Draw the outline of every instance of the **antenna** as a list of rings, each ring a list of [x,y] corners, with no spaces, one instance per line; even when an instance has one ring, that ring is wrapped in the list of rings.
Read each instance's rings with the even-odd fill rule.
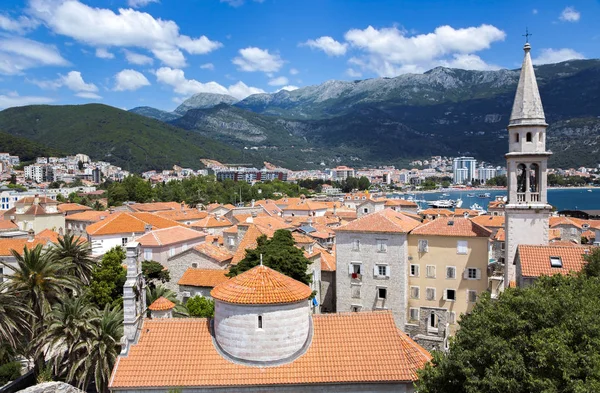
[[[529,36],[531,36],[534,34],[529,33],[527,26],[526,28],[526,34],[522,35],[522,36],[526,37],[526,43],[529,43]]]

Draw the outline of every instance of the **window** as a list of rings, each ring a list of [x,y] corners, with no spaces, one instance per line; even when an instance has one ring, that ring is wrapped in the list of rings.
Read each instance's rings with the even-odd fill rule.
[[[410,295],[411,299],[419,299],[420,297],[420,288],[417,286],[411,286],[410,289]]]
[[[428,323],[429,328],[436,329],[437,329],[438,325],[438,318],[433,311],[430,315],[429,320],[429,325]]]
[[[413,264],[411,264],[410,267],[410,276],[417,277],[419,276],[419,265]]]
[[[122,238],[122,246],[124,247],[126,246],[128,242],[128,238]]]
[[[554,256],[550,256],[550,261],[551,267],[556,268],[562,268],[562,261],[561,257]]]
[[[374,268],[374,277],[389,277],[389,275],[390,269],[388,265],[375,265]]]
[[[368,212],[368,208],[363,208],[363,213],[367,214]]]
[[[149,261],[152,260],[152,250],[150,249],[144,249],[144,259]]]
[[[448,319],[450,324],[455,324],[456,322],[456,313],[452,311],[453,312],[449,312],[449,314]]]
[[[453,289],[446,289],[445,292],[444,296],[444,300],[451,301],[455,301],[456,299],[456,291]]]
[[[471,303],[475,303],[477,300],[477,291],[473,290],[467,290],[467,301]]]
[[[0,282],[1,284],[4,280],[4,271],[2,267],[0,267]]]
[[[262,329],[263,327],[263,319],[262,315],[259,315],[258,318],[258,329]]]
[[[468,253],[468,242],[466,241],[458,241],[457,244],[457,254],[463,254],[463,255]]]
[[[426,240],[420,239],[422,240],[418,240],[418,249],[420,253],[423,253],[428,252],[428,240]]]
[[[515,141],[518,142],[519,142],[519,135],[517,132],[515,135]]]
[[[383,288],[379,287],[381,288],[377,288],[377,293],[378,299],[387,299],[387,288]]]
[[[505,242],[501,242],[501,250],[504,251],[505,249]]]
[[[169,256],[174,256],[175,254],[175,247],[171,247],[169,250]]]
[[[234,237],[230,236],[229,238],[228,236],[228,245],[231,247],[235,246],[235,241]]]
[[[456,267],[451,266],[447,266],[446,269],[446,278],[449,279],[455,279],[456,277]]]
[[[188,248],[188,244],[186,243],[185,242],[182,246],[182,251],[186,251]]]
[[[360,241],[359,239],[355,239],[353,240],[352,241],[352,251],[359,251],[360,249]]]
[[[527,132],[526,137],[526,141],[528,142],[532,142],[532,134],[531,132]]]
[[[410,312],[409,319],[412,321],[418,321],[419,319],[419,309],[417,308],[410,308]]]
[[[436,299],[436,292],[435,288],[426,288],[426,300],[430,300],[431,301]]]
[[[362,306],[358,305],[352,305],[351,307],[351,311],[354,312],[359,312],[361,310]]]
[[[377,241],[376,239],[377,245],[377,252],[384,253],[388,252],[387,251],[387,245],[386,240],[378,239]]]
[[[192,263],[191,262],[191,267],[194,268],[198,268],[198,263],[194,263],[196,262]]]
[[[429,278],[435,278],[436,276],[436,267],[433,265],[427,265],[426,268],[426,277]]]
[[[350,263],[349,266],[349,274],[352,275],[360,275],[361,273],[361,263]]]
[[[571,235],[577,235],[577,228],[571,228],[570,233],[571,231]]]
[[[480,279],[481,277],[481,273],[480,269],[474,268],[468,268],[465,270],[464,277],[465,278],[471,280]]]

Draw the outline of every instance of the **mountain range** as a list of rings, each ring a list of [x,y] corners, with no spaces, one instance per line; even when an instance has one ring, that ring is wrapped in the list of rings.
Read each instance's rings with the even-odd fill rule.
[[[0,130],[11,142],[0,142],[0,149],[5,150],[28,141],[24,154],[28,156],[48,150],[52,153],[85,153],[96,159],[105,160],[130,170],[162,169],[177,165],[200,167],[199,158],[210,158],[229,163],[240,163],[260,166],[265,161],[293,169],[310,168],[343,164],[354,166],[390,164],[401,166],[413,159],[437,155],[449,156],[470,155],[493,164],[502,165],[507,147],[506,130],[520,70],[474,71],[438,67],[422,74],[407,74],[396,77],[349,81],[331,81],[290,91],[252,95],[240,101],[231,96],[203,93],[193,95],[172,112],[149,107],[140,107],[127,111],[100,104],[53,106],[44,105],[10,108],[0,112]],[[548,148],[554,153],[549,164],[554,167],[593,166],[600,160],[600,60],[574,60],[561,63],[537,66],[536,73],[549,127],[547,136]]]

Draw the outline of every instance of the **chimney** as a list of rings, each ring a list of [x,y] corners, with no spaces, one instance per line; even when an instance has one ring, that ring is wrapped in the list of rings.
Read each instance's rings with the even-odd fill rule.
[[[185,210],[185,202],[182,202],[180,206],[182,212],[183,211]]]
[[[255,211],[254,210],[251,214],[252,217],[255,218],[257,217],[257,212]]]
[[[144,229],[144,233],[148,233],[148,232],[152,231],[152,225],[148,224],[145,224]]]
[[[251,207],[254,207],[255,205],[255,201],[253,198],[251,201]]]
[[[28,237],[27,242],[33,242],[35,238],[35,233],[33,229],[30,229],[28,232]]]
[[[113,214],[114,212],[114,208],[111,207],[109,210],[109,214]]]
[[[34,199],[34,205],[39,205],[40,200],[39,198],[39,194],[35,194]]]

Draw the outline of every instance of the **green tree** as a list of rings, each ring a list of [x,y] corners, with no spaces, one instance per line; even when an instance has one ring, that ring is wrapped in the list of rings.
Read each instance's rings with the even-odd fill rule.
[[[189,316],[193,317],[208,318],[212,318],[214,315],[214,301],[201,296],[195,296],[189,299],[188,299],[185,305],[187,309]]]
[[[582,270],[582,274],[588,277],[600,277],[600,248],[594,247],[589,254],[583,256],[586,263]]]
[[[84,286],[89,284],[96,261],[91,255],[91,249],[90,244],[82,238],[67,233],[64,237],[59,237],[57,241],[50,250],[53,257],[64,262],[67,273],[79,279]]]
[[[126,188],[120,183],[114,182],[108,186],[108,202],[109,206],[117,206],[128,200],[129,196]]]
[[[361,190],[368,190],[370,186],[370,182],[368,178],[364,176],[363,176],[358,179],[358,189]]]
[[[88,293],[90,300],[98,306],[98,308],[103,309],[108,305],[122,305],[123,286],[126,279],[126,269],[122,266],[125,259],[125,252],[122,247],[118,246],[108,251],[103,257],[99,264],[94,267],[90,284],[90,290]]]
[[[105,206],[97,200],[96,200],[91,206],[93,210],[98,211],[103,211],[105,210]]]
[[[459,331],[451,342],[448,353],[434,352],[432,363],[418,373],[417,390],[422,393],[453,392],[512,392],[516,393],[567,392],[600,392],[600,297],[600,278],[582,275],[541,277],[532,287],[508,289],[495,301],[486,293],[470,314],[462,317]]]
[[[142,272],[145,280],[148,286],[155,286],[153,281],[160,281],[161,283],[170,282],[170,275],[169,270],[165,269],[163,265],[155,261],[149,261],[147,260],[142,262]]]
[[[507,179],[506,175],[499,175],[501,176],[496,176],[486,181],[486,185],[491,186],[495,186],[506,187],[507,185]]]
[[[0,287],[0,342],[7,343],[12,350],[17,347],[18,338],[21,334],[23,330],[29,330],[28,317],[32,316],[29,307],[21,300],[21,296],[16,291],[12,290],[8,287],[8,282],[4,282]],[[0,365],[1,363],[4,356],[0,356]],[[9,350],[9,348],[3,348],[3,350]]]
[[[67,200],[63,195],[59,193],[60,194],[57,194],[56,198],[57,202],[63,203],[68,201]]]
[[[175,316],[187,316],[187,310],[183,304],[177,299],[177,294],[173,291],[163,286],[159,285],[154,287],[148,286],[146,288],[146,307],[148,307],[155,301],[161,297],[163,297],[167,299],[175,304],[174,312]]]
[[[263,255],[263,264],[288,276],[306,284],[311,284],[311,278],[307,273],[307,269],[311,262],[305,257],[303,251],[295,246],[291,232],[287,230],[277,230],[271,239],[263,235],[257,239],[257,248],[246,250],[245,258],[236,265],[231,267],[228,277],[233,277],[260,264],[260,256]]]

